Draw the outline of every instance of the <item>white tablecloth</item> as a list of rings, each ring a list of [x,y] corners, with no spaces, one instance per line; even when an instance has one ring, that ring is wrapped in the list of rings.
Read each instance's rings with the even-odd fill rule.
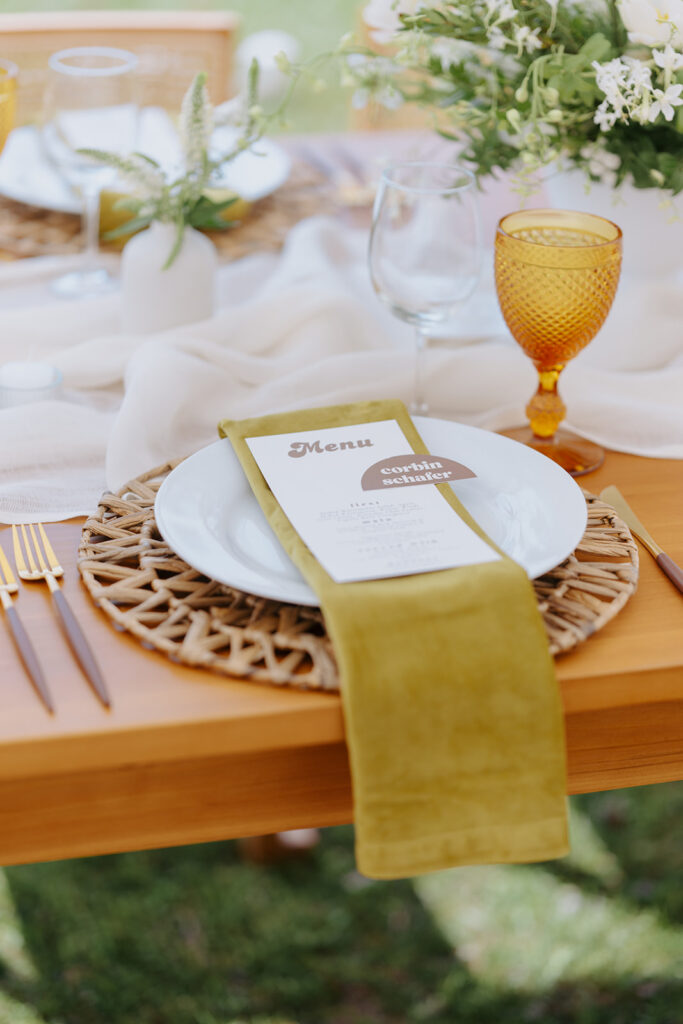
[[[218,419],[371,398],[397,397],[410,402],[414,364],[412,330],[385,310],[371,290],[366,265],[367,235],[317,217],[297,225],[281,255],[257,255],[222,268],[219,273],[219,310],[211,320],[155,335],[122,335],[119,326],[120,296],[66,302],[52,300],[47,283],[65,264],[49,260],[30,260],[0,268],[0,363],[16,359],[48,360],[63,371],[65,387],[63,399],[0,410],[0,521],[56,520],[93,511],[100,494],[165,461],[184,456],[215,439]],[[565,371],[560,387],[569,411],[566,425],[610,448],[655,457],[683,458],[683,293],[674,283],[622,281],[610,318],[598,337]],[[429,360],[426,389],[433,414],[492,429],[523,423],[525,404],[535,388],[535,371],[501,323],[489,269],[477,293],[463,310],[449,342],[434,347]]]

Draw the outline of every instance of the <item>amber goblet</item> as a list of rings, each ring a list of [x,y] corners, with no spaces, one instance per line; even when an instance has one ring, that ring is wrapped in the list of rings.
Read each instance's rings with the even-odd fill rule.
[[[497,294],[503,316],[514,338],[533,362],[538,372],[538,389],[525,409],[530,425],[505,432],[551,458],[575,477],[599,467],[604,458],[604,451],[594,443],[558,428],[566,413],[566,408],[558,392],[559,377],[567,362],[574,357],[595,337],[607,316],[616,292],[621,267],[622,235],[618,226],[600,217],[573,211],[534,209],[508,214],[499,221],[495,242],[495,277]]]
[[[16,90],[18,70],[17,66],[7,60],[0,60],[0,154],[10,132],[14,126],[16,98]]]

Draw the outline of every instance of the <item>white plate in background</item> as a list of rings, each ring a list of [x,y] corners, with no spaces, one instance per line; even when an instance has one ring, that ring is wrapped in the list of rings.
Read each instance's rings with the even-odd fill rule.
[[[0,158],[0,195],[27,204],[68,213],[81,213],[81,200],[44,152],[39,127],[25,126],[12,130]],[[264,138],[257,143],[252,150],[243,152],[224,166],[216,179],[212,181],[212,187],[224,187],[234,191],[246,200],[255,201],[273,192],[287,180],[291,166],[290,158],[283,148],[271,140]],[[157,160],[165,168],[171,167],[178,162],[180,152],[178,136],[167,113],[159,108],[147,108],[141,112],[139,140],[136,149]],[[222,152],[228,151],[237,134],[236,130],[225,127],[216,130],[213,143]]]

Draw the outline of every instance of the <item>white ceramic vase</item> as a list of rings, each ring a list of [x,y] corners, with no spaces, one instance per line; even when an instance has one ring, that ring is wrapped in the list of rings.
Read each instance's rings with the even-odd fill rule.
[[[550,175],[544,185],[552,207],[577,210],[602,216],[618,224],[623,234],[623,271],[625,275],[644,277],[665,277],[683,272],[683,201],[679,201],[680,209],[678,218],[676,202],[668,203],[667,194],[657,189],[638,189],[625,183],[616,190],[606,185],[589,183],[582,171],[576,169]]]
[[[210,318],[215,310],[215,281],[217,261],[215,247],[209,239],[191,227],[186,227],[181,248],[171,266],[164,270],[163,268],[174,243],[176,229],[173,224],[153,222],[150,227],[132,238],[123,249],[121,270],[122,286],[122,327],[125,332],[148,333]]]

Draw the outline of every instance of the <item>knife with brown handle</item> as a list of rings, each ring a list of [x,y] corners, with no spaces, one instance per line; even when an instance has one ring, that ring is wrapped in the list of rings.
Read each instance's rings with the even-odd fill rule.
[[[17,650],[28,674],[35,687],[36,691],[50,713],[54,713],[55,709],[53,701],[45,680],[44,673],[33,646],[13,604],[12,596],[18,592],[18,585],[8,561],[0,545],[0,604],[4,610]]]
[[[609,486],[600,493],[600,498],[613,507],[632,532],[641,542],[652,555],[662,570],[669,578],[679,591],[683,594],[683,570],[655,541],[637,517],[617,488],[613,486]]]

